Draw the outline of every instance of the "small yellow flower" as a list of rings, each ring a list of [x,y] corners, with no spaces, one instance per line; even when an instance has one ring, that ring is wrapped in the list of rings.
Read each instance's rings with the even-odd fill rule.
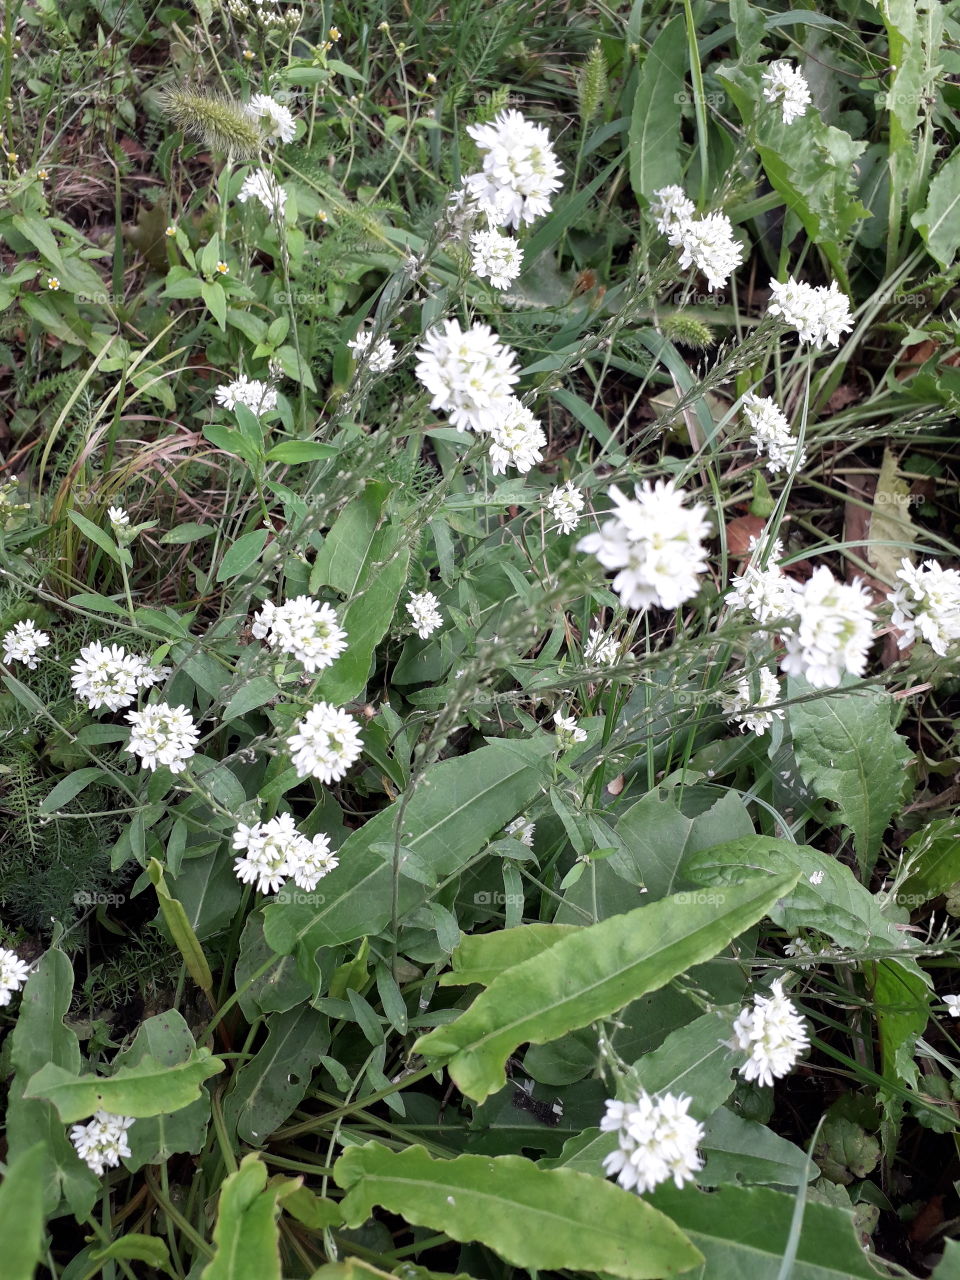
[[[341,31],[335,26],[331,26],[328,34],[330,40],[335,42],[340,40],[341,36]]]
[[[254,52],[250,49],[243,49],[243,56],[246,61],[252,61],[255,56]]]
[[[47,278],[46,282],[47,288],[53,291],[56,291],[60,289],[60,282],[58,278],[53,276]]]
[[[176,228],[172,223],[166,227],[165,231],[165,235],[171,238],[176,235]]]
[[[49,177],[49,172],[46,168],[42,168],[37,171],[37,175],[38,179],[42,181],[46,181]]]
[[[227,263],[222,261],[218,261],[216,267],[217,273],[221,275],[228,274],[229,268]]]
[[[322,223],[326,223],[328,220],[328,216],[325,210],[319,210],[316,214],[316,219]]]
[[[6,154],[6,159],[10,164],[14,164],[18,161],[19,157],[18,153],[9,150]]]

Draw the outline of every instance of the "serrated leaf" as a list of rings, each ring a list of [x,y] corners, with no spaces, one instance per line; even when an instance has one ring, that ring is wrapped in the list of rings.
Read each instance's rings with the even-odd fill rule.
[[[945,271],[952,266],[960,246],[960,152],[954,151],[942,166],[929,185],[925,207],[912,215],[911,223],[919,232],[929,253]]]
[[[684,971],[717,955],[732,939],[764,917],[780,896],[796,885],[797,872],[788,876],[748,881],[724,891],[718,904],[668,898],[578,930],[545,952],[510,969],[494,980],[461,1017],[428,1033],[415,1044],[415,1051],[426,1057],[447,1061],[449,1073],[463,1093],[479,1102],[504,1085],[504,1062],[521,1043],[541,1044],[614,1013],[641,996],[659,988]]]
[[[488,1157],[463,1155],[451,1160],[435,1160],[417,1145],[396,1153],[376,1142],[348,1149],[334,1165],[334,1179],[347,1192],[340,1204],[348,1225],[357,1226],[367,1220],[376,1205],[403,1216],[409,1223],[441,1231],[459,1242],[480,1241],[514,1266],[535,1270],[599,1271],[628,1280],[644,1280],[690,1270],[703,1259],[668,1218],[650,1209],[647,1203],[606,1181],[569,1170],[542,1170],[533,1162],[518,1156]]]
[[[666,23],[649,50],[640,71],[629,130],[630,178],[635,195],[648,199],[663,186],[680,183],[682,170],[680,152],[681,94],[684,89],[684,76],[687,63],[687,49],[683,15],[677,15]]]
[[[0,1187],[0,1238],[3,1242],[3,1269],[6,1280],[34,1280],[36,1268],[41,1258],[44,1220],[43,1203],[43,1175],[47,1154],[44,1143],[39,1142],[25,1150],[14,1160],[8,1163],[5,1175]]]
[[[103,1077],[91,1074],[76,1076],[51,1062],[30,1077],[25,1096],[29,1098],[43,1098],[53,1103],[64,1125],[88,1118],[101,1108],[113,1114],[147,1118],[175,1112],[198,1099],[203,1081],[224,1070],[223,1060],[212,1056],[209,1049],[194,1049],[187,1060],[177,1063],[163,1063],[145,1055],[137,1064],[120,1067],[113,1076]]]

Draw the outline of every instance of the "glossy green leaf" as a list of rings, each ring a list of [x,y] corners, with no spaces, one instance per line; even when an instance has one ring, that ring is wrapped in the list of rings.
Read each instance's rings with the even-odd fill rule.
[[[178,1063],[160,1062],[145,1054],[136,1064],[120,1067],[113,1076],[103,1077],[91,1074],[76,1076],[52,1062],[32,1075],[25,1096],[45,1099],[53,1103],[65,1125],[91,1117],[99,1108],[119,1116],[153,1117],[174,1112],[198,1099],[203,1082],[224,1069],[223,1061],[212,1056],[208,1048],[194,1049],[187,1060]]]
[[[505,1060],[522,1043],[542,1044],[611,1014],[693,966],[714,957],[735,937],[757,922],[796,883],[797,873],[787,876],[757,878],[722,892],[718,902],[683,901],[683,896],[672,897],[578,930],[545,952],[507,970],[489,985],[458,1020],[435,1029],[416,1042],[415,1051],[428,1057],[447,1061],[449,1074],[466,1095],[480,1101],[503,1085]]]
[[[520,928],[496,931],[491,933],[464,935],[451,957],[453,971],[442,974],[439,980],[441,986],[488,985],[505,970],[548,949],[561,939],[577,931],[577,926],[542,923],[531,923]]]
[[[613,1183],[569,1170],[546,1171],[521,1156],[488,1157],[464,1155],[451,1160],[435,1160],[417,1145],[396,1153],[375,1142],[347,1149],[334,1166],[334,1178],[346,1193],[341,1205],[347,1225],[360,1226],[378,1205],[413,1224],[444,1232],[456,1241],[480,1241],[513,1266],[541,1271],[555,1270],[594,1271],[635,1280],[677,1274],[698,1265],[702,1257],[667,1218],[653,1211],[642,1198],[625,1193]]]

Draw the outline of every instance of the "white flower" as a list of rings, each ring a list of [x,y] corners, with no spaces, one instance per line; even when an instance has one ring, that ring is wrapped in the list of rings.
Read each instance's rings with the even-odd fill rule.
[[[246,108],[247,114],[253,119],[260,120],[267,142],[280,141],[286,143],[294,139],[296,132],[296,122],[288,108],[279,103],[269,95],[260,94],[254,96]]]
[[[773,724],[774,718],[784,719],[785,709],[770,706],[780,700],[780,689],[775,673],[766,667],[759,670],[759,689],[756,696],[751,688],[751,677],[745,677],[739,681],[733,693],[721,695],[720,699],[723,712],[729,720],[739,723],[742,732],[748,730],[760,736]]]
[[[108,520],[115,530],[129,525],[129,515],[123,507],[108,507]]]
[[[577,528],[580,523],[585,501],[583,493],[569,480],[562,486],[555,487],[547,499],[545,505],[550,515],[558,523],[562,534],[568,534]]]
[[[139,756],[143,767],[151,771],[164,764],[173,773],[182,772],[188,759],[194,755],[199,734],[192,717],[184,705],[174,707],[162,702],[149,705],[139,712],[128,712],[126,718],[132,727],[125,750]]]
[[[509,823],[504,829],[505,836],[516,838],[519,842],[528,847],[533,847],[535,828],[535,823],[531,821],[524,815],[520,815]]]
[[[467,131],[484,154],[482,171],[465,177],[464,188],[476,199],[495,225],[519,227],[523,223],[530,224],[551,210],[553,193],[559,189],[563,170],[557,161],[547,129],[528,121],[518,111],[504,110],[491,123],[467,127]]]
[[[539,421],[516,397],[510,397],[503,417],[491,427],[489,453],[493,474],[500,474],[506,471],[507,466],[515,466],[519,472],[526,473],[536,463],[542,460],[542,450],[547,441]]]
[[[591,628],[587,641],[583,649],[583,656],[585,661],[602,665],[612,665],[617,662],[620,652],[620,644],[614,636],[606,635],[601,627],[595,624]]]
[[[898,646],[902,649],[913,643],[919,634],[939,656],[945,656],[949,646],[960,638],[960,572],[944,568],[932,559],[925,560],[919,568],[914,566],[905,557],[896,576],[906,585],[887,595],[887,599],[893,607],[892,625],[900,631]]]
[[[336,610],[329,604],[321,603],[307,595],[300,595],[277,606],[268,600],[254,617],[251,630],[254,637],[265,640],[272,647],[295,658],[311,673],[322,670],[331,665],[347,648],[347,634],[339,625]]]
[[[49,634],[37,628],[33,620],[29,619],[17,623],[3,637],[3,663],[8,664],[14,661],[22,662],[28,669],[35,670],[39,665],[37,654],[40,649],[49,646],[51,642]]]
[[[284,215],[287,197],[285,190],[268,170],[261,168],[252,171],[245,177],[237,197],[240,203],[246,203],[252,199],[258,200],[271,216]]]
[[[868,651],[872,641],[872,626],[875,619],[870,607],[870,598],[859,578],[850,585],[837,581],[827,567],[819,566],[803,586],[795,589],[793,607],[797,618],[784,629],[786,652],[780,668],[788,674],[804,676],[812,686],[822,688],[839,685],[844,670],[860,677],[864,674]]]
[[[796,610],[795,597],[797,587],[795,581],[785,575],[775,559],[782,553],[782,545],[772,550],[773,558],[764,569],[753,563],[746,565],[740,575],[733,575],[731,589],[725,597],[730,610],[747,612],[755,621],[762,623],[775,622],[792,616]]]
[[[952,994],[948,994],[943,997],[943,1001],[947,1008],[949,1015],[953,1017],[960,1017],[960,995]]]
[[[773,475],[783,469],[799,471],[806,459],[806,450],[801,451],[798,458],[798,442],[791,432],[790,426],[785,416],[772,398],[748,393],[743,399],[743,408],[752,430],[751,438],[759,455],[765,451],[768,456],[766,467]]]
[[[524,253],[515,238],[503,235],[494,230],[478,230],[471,236],[472,262],[474,272],[481,279],[489,278],[492,288],[506,291],[521,272]]]
[[[414,374],[432,396],[431,408],[444,410],[457,430],[490,431],[507,412],[514,384],[519,380],[515,353],[498,339],[488,325],[474,324],[464,333],[456,320],[447,320],[426,332],[423,346],[417,351],[418,361]]]
[[[679,264],[683,270],[693,265],[706,276],[710,292],[722,286],[743,260],[743,247],[734,237],[731,221],[722,213],[711,213],[700,219],[692,219],[674,222],[667,234],[670,245],[681,248]]]
[[[687,1114],[692,1098],[667,1093],[659,1097],[641,1091],[635,1104],[608,1099],[600,1130],[617,1133],[619,1146],[602,1161],[606,1175],[616,1175],[618,1183],[626,1190],[642,1194],[671,1178],[679,1189],[704,1166],[697,1149],[704,1136],[703,1125]]]
[[[171,669],[163,666],[152,667],[147,658],[127,653],[123,647],[115,644],[106,646],[97,640],[80,649],[80,655],[71,666],[71,683],[77,699],[84,701],[91,710],[104,706],[114,712],[130,705],[141,690],[149,689],[170,675]]]
[[[386,372],[394,363],[396,356],[396,346],[386,338],[381,338],[373,345],[373,333],[369,330],[360,330],[353,340],[348,341],[347,345],[356,361],[366,357],[369,369],[375,373]]]
[[[654,486],[635,487],[636,499],[630,499],[613,485],[609,492],[617,508],[614,516],[602,525],[600,530],[578,541],[578,549],[595,554],[604,568],[620,570],[611,584],[626,607],[639,608],[655,605],[666,608],[675,608],[696,594],[699,585],[697,575],[708,568],[701,541],[709,532],[705,506],[700,503],[686,509],[684,491],[675,489],[673,481],[657,481]]]
[[[835,282],[831,282],[829,288],[822,286],[813,287],[790,276],[786,282],[771,282],[771,300],[768,306],[769,313],[782,319],[784,323],[796,329],[801,341],[810,343],[819,348],[829,345],[838,346],[841,333],[852,328],[849,300],[839,290]]]
[[[308,841],[305,837],[297,851],[297,855],[291,864],[293,879],[298,887],[306,891],[312,891],[323,877],[340,865],[337,856],[330,851],[329,837],[323,833],[319,833]]]
[[[813,963],[799,963],[795,966],[798,970],[807,971],[815,968],[818,951],[805,939],[798,936],[784,946],[784,954],[793,959],[801,960],[811,959]]]
[[[297,830],[292,814],[284,813],[264,823],[257,822],[251,828],[239,823],[234,833],[232,846],[246,855],[235,860],[234,868],[237,876],[243,883],[256,883],[259,893],[278,892],[283,886],[287,877],[292,876],[299,887],[311,891],[323,876],[338,864],[337,858],[330,853],[329,838],[320,833],[311,840]]]
[[[772,1085],[774,1079],[787,1075],[809,1044],[809,1039],[804,1022],[793,1003],[784,995],[780,979],[771,983],[771,994],[765,997],[755,996],[752,1008],[748,1006],[741,1010],[733,1026],[734,1040],[729,1046],[749,1053],[748,1061],[739,1067],[739,1073],[748,1081],[756,1080],[763,1085]]]
[[[233,409],[238,403],[244,405],[256,414],[261,415],[277,407],[277,390],[264,381],[248,379],[245,375],[240,375],[233,382],[217,388],[214,394],[218,403],[228,410]]]
[[[134,1118],[110,1114],[102,1110],[98,1110],[86,1125],[75,1124],[70,1131],[70,1138],[79,1156],[98,1176],[102,1176],[106,1168],[119,1166],[121,1158],[132,1156],[126,1132],[134,1122]]]
[[[579,727],[575,717],[558,713],[553,716],[558,745],[563,748],[586,741],[588,737],[587,731]]]
[[[763,97],[770,103],[780,101],[782,108],[782,119],[784,124],[790,124],[793,119],[803,116],[811,99],[808,84],[802,72],[787,60],[779,60],[770,64],[762,75]]]
[[[655,192],[650,204],[650,213],[655,218],[657,230],[668,235],[680,225],[692,220],[695,213],[695,205],[686,195],[683,189],[677,185],[669,185]]]
[[[414,628],[419,636],[424,639],[443,624],[442,618],[437,597],[429,591],[411,594],[406,606],[407,610],[411,617]]]
[[[4,1006],[10,1003],[12,997],[26,982],[29,976],[30,965],[18,957],[14,951],[6,949],[0,949],[0,1006]]]
[[[299,777],[310,775],[328,784],[342,778],[361,753],[362,746],[356,721],[345,712],[326,702],[318,702],[296,726],[286,741]]]

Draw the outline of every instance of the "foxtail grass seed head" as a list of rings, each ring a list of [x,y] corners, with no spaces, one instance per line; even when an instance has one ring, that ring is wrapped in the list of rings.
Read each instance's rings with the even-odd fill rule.
[[[593,119],[604,104],[607,94],[607,67],[601,44],[599,40],[591,49],[583,66],[577,76],[577,87],[578,103],[581,125],[586,125]]]
[[[695,350],[704,350],[712,346],[716,340],[714,332],[710,326],[688,313],[681,312],[661,317],[660,328],[665,337],[671,341]]]
[[[257,156],[266,138],[257,118],[241,105],[223,95],[198,92],[186,86],[166,90],[162,98],[162,105],[173,124],[188,136],[203,143],[212,151],[234,155],[238,158],[252,160]]]

